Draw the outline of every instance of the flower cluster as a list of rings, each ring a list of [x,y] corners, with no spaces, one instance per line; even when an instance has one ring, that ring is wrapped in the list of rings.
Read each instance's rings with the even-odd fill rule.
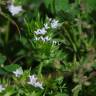
[[[37,77],[34,76],[36,75],[31,75],[30,77],[29,75],[29,80],[28,84],[33,85],[31,86],[37,87],[43,89],[42,83],[41,83],[37,81]]]
[[[29,82],[26,83],[29,84],[37,88],[37,87],[41,89],[44,89],[42,83],[41,83],[38,81],[36,76],[34,75],[30,75],[29,78]],[[19,76],[23,75],[23,71],[21,67],[17,69],[15,70],[17,71],[13,71],[13,74],[17,77],[21,77]],[[0,92],[4,91],[5,89],[1,83],[0,86]]]
[[[41,40],[45,42],[45,41],[49,41],[51,38],[49,36],[45,36],[47,32],[48,27],[49,28],[47,24],[45,24],[43,28],[39,29],[36,30],[38,31],[34,31],[34,32],[36,36],[35,35],[35,40]]]
[[[46,41],[50,41],[54,44],[56,44],[56,41],[52,40],[53,39],[49,36],[48,35],[48,29],[55,29],[60,26],[60,24],[58,20],[53,19],[52,21],[51,17],[49,20],[48,18],[48,23],[45,23],[43,28],[39,29],[38,28],[35,32],[34,30],[35,36],[35,40],[38,41],[40,40],[45,42]]]
[[[43,84],[37,81],[37,77],[34,76],[36,75],[31,75],[33,76],[29,76],[29,80],[28,84],[35,86],[33,87],[38,87],[42,89],[43,89],[42,85]],[[16,77],[21,77],[19,76],[23,75],[23,71],[21,67],[19,68],[15,71],[13,71],[13,75],[14,73]]]

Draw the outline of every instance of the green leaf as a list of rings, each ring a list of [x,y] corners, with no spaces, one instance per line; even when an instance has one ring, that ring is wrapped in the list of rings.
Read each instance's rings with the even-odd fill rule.
[[[69,96],[65,93],[58,93],[54,96]]]
[[[54,1],[56,1],[55,4],[56,11],[64,10],[63,11],[70,9],[69,8],[68,0],[58,0],[60,1],[56,0]]]
[[[12,65],[8,65],[3,68],[5,70],[9,72],[13,72],[14,71],[18,68],[21,67],[17,64],[10,64]]]
[[[85,0],[85,2],[87,6],[87,8],[90,10],[88,11],[92,10],[96,10],[96,0]]]
[[[32,91],[34,92],[30,93],[26,93],[26,96],[41,96],[39,92]]]
[[[95,63],[94,62],[92,66],[95,70],[96,68],[96,62]]]
[[[77,85],[72,89],[73,95],[74,96],[78,96],[80,91],[81,91],[82,87],[82,86],[83,85],[79,84]]]
[[[6,56],[4,56],[4,55],[0,53],[0,64],[3,64],[5,62],[6,58]]]
[[[5,94],[3,95],[6,96],[11,96],[16,93],[16,90],[14,88],[10,87],[9,86],[6,90]]]
[[[14,2],[17,6],[18,4],[21,5],[25,5],[30,4],[35,5],[33,4],[37,5],[41,3],[40,2],[39,0],[14,0]]]
[[[66,10],[70,8],[69,7],[68,0],[58,0],[60,1],[56,0],[44,0],[44,2],[47,8],[48,8],[49,5],[51,5],[51,9],[53,12],[55,6],[56,13],[57,12],[61,10],[66,11]]]
[[[0,68],[0,75],[3,75],[8,73],[2,68]]]

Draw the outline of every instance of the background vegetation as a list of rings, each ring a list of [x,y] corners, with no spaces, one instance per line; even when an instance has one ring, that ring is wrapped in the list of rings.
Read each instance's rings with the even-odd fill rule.
[[[96,0],[11,0],[13,1],[7,0],[0,0],[0,84],[4,84],[2,85],[6,88],[4,91],[0,92],[1,96],[96,96],[96,37]],[[34,40],[35,34],[34,36],[34,32],[38,29],[43,27],[46,22],[48,22],[48,18],[50,18],[58,20],[61,25],[61,26],[55,29],[48,29],[48,35],[50,35],[52,39],[56,41],[56,44],[49,42],[38,41]],[[27,84],[26,83],[28,79],[29,74],[35,74],[38,78],[43,84],[43,90]],[[24,12],[20,12],[18,15],[14,16],[9,12],[8,7],[8,6],[12,1],[15,5],[19,5],[22,6]],[[13,73],[11,73],[18,68],[21,66],[24,71],[23,75],[19,78],[15,77]]]

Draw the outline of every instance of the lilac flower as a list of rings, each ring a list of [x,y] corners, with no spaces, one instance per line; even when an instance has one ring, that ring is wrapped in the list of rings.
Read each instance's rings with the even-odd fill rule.
[[[34,86],[37,80],[38,79],[34,76],[36,75],[31,75],[33,76],[29,76],[29,80],[31,80],[27,83]]]
[[[53,29],[58,27],[59,25],[58,20],[53,19],[51,22],[51,26]]]
[[[21,67],[19,68],[15,71],[12,72],[14,73],[16,77],[20,77],[23,73],[23,71]]]
[[[36,31],[35,32],[36,35],[44,35],[47,31],[46,32],[45,28],[41,28],[43,29],[39,29]]]
[[[13,16],[19,13],[23,10],[21,6],[15,6],[12,4],[8,6],[8,10],[10,11]]]
[[[31,75],[30,77],[29,75],[29,80],[31,80],[27,83],[35,87],[39,87],[39,88],[43,89],[42,83],[41,83],[37,81],[37,77],[34,76],[36,75]]]
[[[38,82],[36,82],[34,86],[37,87],[41,88],[42,90],[43,88],[42,83]]]
[[[1,93],[4,89],[5,91],[5,89],[1,83],[0,86],[0,91]]]

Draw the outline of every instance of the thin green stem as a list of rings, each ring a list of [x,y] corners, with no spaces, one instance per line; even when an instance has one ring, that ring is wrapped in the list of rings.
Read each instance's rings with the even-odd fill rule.
[[[64,32],[65,30],[67,37],[68,35],[68,38],[70,41],[72,45],[75,52],[77,52],[77,50],[76,46],[72,40],[71,37],[65,27],[64,28]]]
[[[21,33],[19,28],[16,22],[12,19],[6,14],[1,11],[0,12],[0,13],[3,17],[7,19],[14,25],[15,25],[18,31],[19,32],[20,38],[21,40],[21,36],[20,32]]]

